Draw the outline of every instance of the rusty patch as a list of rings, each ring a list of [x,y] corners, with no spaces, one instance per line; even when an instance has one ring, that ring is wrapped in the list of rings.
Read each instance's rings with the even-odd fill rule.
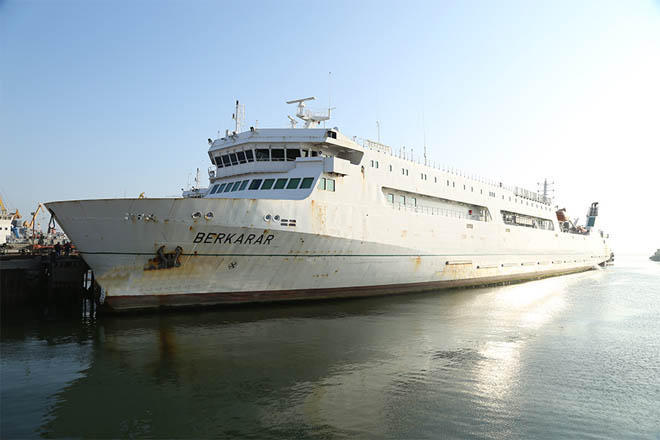
[[[145,266],[143,270],[148,270],[167,269],[181,266],[180,260],[179,260],[183,250],[180,246],[177,246],[173,252],[164,252],[165,246],[163,245],[157,250],[157,254],[155,258],[150,259]]]

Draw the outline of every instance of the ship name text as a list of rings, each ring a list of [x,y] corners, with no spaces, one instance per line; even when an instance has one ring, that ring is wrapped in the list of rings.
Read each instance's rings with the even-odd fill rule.
[[[274,235],[270,234],[260,234],[262,235],[254,234],[223,233],[221,232],[217,233],[209,232],[211,233],[198,232],[193,241],[194,244],[202,243],[207,244],[232,244],[255,245],[270,245],[272,240],[274,239]]]

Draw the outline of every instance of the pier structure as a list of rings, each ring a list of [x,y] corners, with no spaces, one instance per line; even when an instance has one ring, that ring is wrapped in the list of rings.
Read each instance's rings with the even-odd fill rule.
[[[10,254],[0,255],[0,303],[3,316],[16,310],[24,308],[37,308],[46,313],[50,313],[57,308],[72,308],[78,305],[84,312],[93,314],[98,299],[94,294],[96,290],[92,272],[79,255],[58,255],[54,252],[44,253],[37,253],[28,254]]]

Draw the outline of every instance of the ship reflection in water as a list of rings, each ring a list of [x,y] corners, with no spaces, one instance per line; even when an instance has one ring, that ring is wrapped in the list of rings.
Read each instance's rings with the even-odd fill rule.
[[[229,308],[195,312],[106,317],[91,323],[65,322],[22,325],[3,323],[2,368],[2,437],[92,437],[387,438],[437,438],[443,436],[463,438],[545,438],[596,436],[614,437],[647,436],[659,432],[657,391],[660,314],[657,306],[660,272],[638,270],[632,265],[503,287],[447,291],[438,293],[266,307]]]

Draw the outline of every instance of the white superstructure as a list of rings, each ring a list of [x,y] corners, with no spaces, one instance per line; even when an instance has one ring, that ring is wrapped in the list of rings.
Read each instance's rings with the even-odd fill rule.
[[[489,284],[587,270],[611,258],[606,236],[594,228],[598,204],[591,205],[586,230],[558,219],[548,197],[500,183],[493,184],[441,170],[393,154],[390,147],[371,141],[358,142],[335,129],[315,128],[331,116],[315,114],[304,109],[304,100],[296,100],[305,128],[254,129],[209,141],[209,156],[214,166],[209,170],[210,187],[186,192],[184,198],[85,200],[47,203],[48,207],[93,270],[111,308],[129,308],[354,296],[428,290],[446,287]]]

